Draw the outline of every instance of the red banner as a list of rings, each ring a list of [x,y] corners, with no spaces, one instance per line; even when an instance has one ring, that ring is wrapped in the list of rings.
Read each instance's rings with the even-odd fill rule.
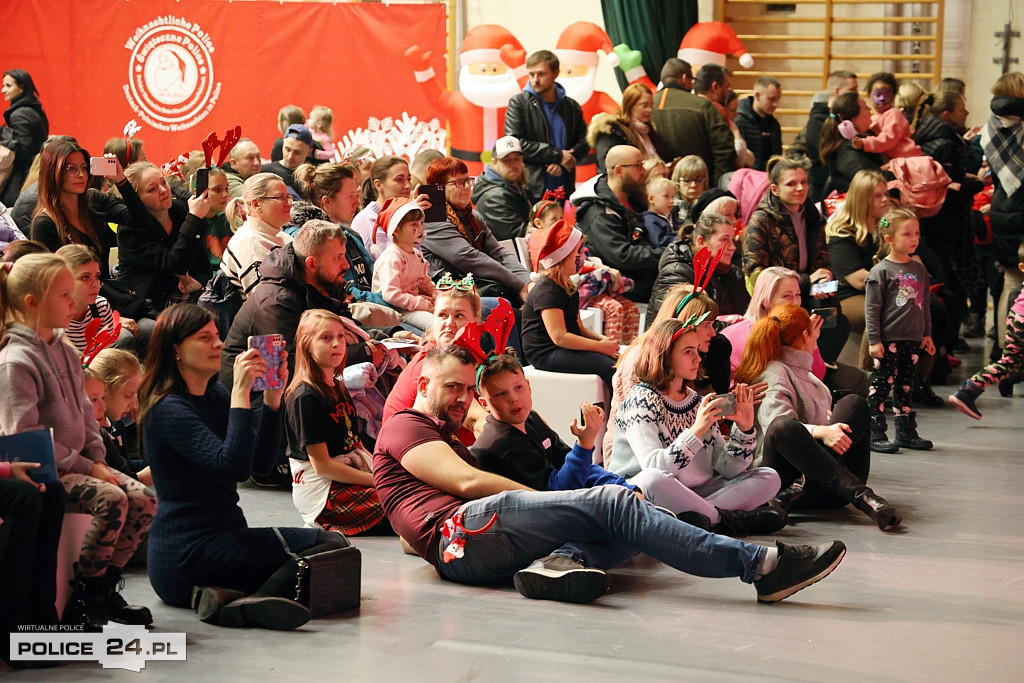
[[[423,94],[402,54],[413,43],[433,52],[433,68],[440,74],[445,73],[446,9],[442,4],[408,5],[251,2],[229,2],[214,0],[77,0],[57,3],[52,0],[6,0],[0,27],[0,64],[3,70],[21,68],[31,73],[50,123],[50,134],[71,134],[94,155],[106,141],[131,129],[145,142],[148,157],[159,164],[187,150],[200,148],[200,142],[211,130],[221,135],[232,126],[241,125],[243,136],[254,139],[266,159],[277,136],[277,110],[292,103],[307,112],[316,104],[333,109],[335,139],[354,145],[372,141],[407,153],[443,140],[445,124]]]

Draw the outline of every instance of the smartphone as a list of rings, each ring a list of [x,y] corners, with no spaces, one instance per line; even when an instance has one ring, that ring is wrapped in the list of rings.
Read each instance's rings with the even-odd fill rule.
[[[210,168],[201,167],[196,170],[195,182],[196,180],[195,196],[199,197],[208,189],[209,185]]]
[[[90,157],[90,174],[95,176],[114,177],[116,173],[116,159],[105,157]]]
[[[737,403],[736,394],[729,392],[731,393],[716,395],[716,398],[721,399],[718,404],[718,408],[723,416],[733,415],[736,411]]]
[[[814,309],[810,312],[822,318],[823,322],[821,326],[822,329],[834,328],[837,324],[837,308],[833,307],[823,308]]]
[[[278,334],[250,336],[248,340],[248,347],[258,350],[266,365],[267,369],[265,377],[256,379],[251,387],[253,391],[277,390],[284,388],[284,384],[278,375],[281,359],[281,353],[285,348],[285,341],[282,335]]]
[[[581,428],[586,428],[586,423],[583,411],[581,407],[580,413],[580,417],[579,424]],[[603,410],[605,409],[605,403],[602,401],[593,403],[593,405]]]
[[[810,284],[810,294],[813,296],[820,294],[836,294],[838,287],[838,280],[832,280],[828,281]]]
[[[420,187],[420,193],[427,195],[431,204],[430,208],[425,210],[425,222],[443,222],[447,220],[445,205],[446,200],[445,197],[444,186],[440,184],[425,184]]]

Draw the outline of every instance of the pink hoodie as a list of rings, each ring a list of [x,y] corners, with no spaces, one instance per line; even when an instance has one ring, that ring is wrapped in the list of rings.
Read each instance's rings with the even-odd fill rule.
[[[873,153],[883,154],[889,159],[900,157],[911,157],[924,155],[921,149],[912,139],[908,121],[902,112],[895,106],[880,115],[876,114],[872,118],[871,130],[876,133],[874,137],[870,136],[862,138],[865,151]]]

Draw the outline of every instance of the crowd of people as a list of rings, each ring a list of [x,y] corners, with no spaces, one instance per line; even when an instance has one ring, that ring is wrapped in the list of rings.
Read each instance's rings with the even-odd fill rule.
[[[945,382],[969,338],[984,337],[990,296],[995,307],[992,363],[963,383],[949,401],[979,420],[978,396],[992,383],[1008,396],[1024,370],[1023,73],[999,78],[985,125],[968,129],[963,82],[947,78],[932,92],[879,72],[861,84],[853,72],[835,71],[810,109],[807,126],[786,150],[775,114],[784,85],[765,75],[740,99],[724,66],[667,60],[656,92],[639,82],[626,87],[619,109],[587,120],[559,82],[558,57],[545,49],[527,57],[528,84],[508,103],[503,132],[479,178],[461,160],[432,149],[410,159],[335,146],[330,109],[284,107],[269,162],[250,138],[238,140],[222,167],[205,168],[201,151],[183,165],[155,166],[138,139],[113,138],[96,162],[67,130],[51,136],[41,94],[25,70],[4,72],[5,121],[0,143],[14,154],[0,203],[0,436],[51,429],[56,478],[37,482],[32,462],[0,462],[0,613],[6,633],[21,624],[57,624],[56,551],[65,512],[91,514],[62,621],[95,629],[108,622],[149,625],[153,615],[119,595],[125,568],[142,563],[159,599],[223,626],[293,629],[310,619],[309,607],[294,599],[297,563],[364,534],[395,535],[447,580],[471,584],[509,583],[526,597],[590,603],[609,589],[608,571],[642,552],[686,573],[752,582],[760,602],[779,601],[828,575],[844,558],[844,543],[763,546],[737,539],[777,532],[803,510],[853,505],[884,532],[901,526],[898,508],[868,486],[872,452],[933,448],[917,431],[916,410],[946,405],[932,387]],[[534,409],[526,364],[545,371],[599,376],[607,402],[583,403],[572,425],[552,425]],[[249,528],[239,505],[236,483],[289,488],[303,528]],[[901,187],[893,162],[926,155],[952,183],[941,200],[926,206]],[[576,164],[595,153],[598,176],[577,183]],[[604,330],[585,326],[582,310],[602,309]]]

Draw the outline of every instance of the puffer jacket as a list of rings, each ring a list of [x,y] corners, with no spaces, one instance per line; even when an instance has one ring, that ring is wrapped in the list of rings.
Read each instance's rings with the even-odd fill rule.
[[[692,284],[694,280],[693,258],[695,253],[692,245],[682,240],[676,240],[667,246],[659,261],[658,272],[648,304],[648,327],[656,316],[668,290],[678,284]],[[724,273],[715,272],[711,277],[706,290],[708,295],[719,305],[719,315],[737,314],[743,315],[750,301],[750,296],[746,289],[742,271],[736,263],[732,263],[728,271]]]
[[[776,195],[769,193],[751,217],[743,234],[743,250],[742,269],[750,284],[756,278],[756,274],[769,266],[780,266],[799,271],[799,246],[796,233],[790,216]],[[804,214],[806,234],[806,244],[809,254],[806,274],[812,273],[819,268],[829,268],[830,262],[824,230],[824,223],[810,199],[804,203]]]

